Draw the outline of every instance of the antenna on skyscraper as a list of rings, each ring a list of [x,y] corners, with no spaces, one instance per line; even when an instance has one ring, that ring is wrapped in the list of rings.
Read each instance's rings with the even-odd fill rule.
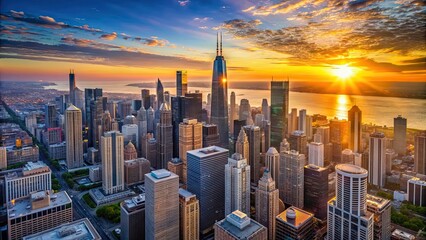
[[[219,33],[217,33],[217,45],[216,43],[217,47],[216,45],[216,52],[218,57],[219,55]]]
[[[222,32],[220,32],[220,56],[222,56]]]

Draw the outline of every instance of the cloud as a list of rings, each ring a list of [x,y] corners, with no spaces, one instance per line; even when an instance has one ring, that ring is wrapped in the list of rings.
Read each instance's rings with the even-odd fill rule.
[[[53,45],[27,41],[18,41],[3,39],[2,41],[0,58],[4,58],[27,59],[41,61],[60,61],[71,62],[88,63],[116,66],[145,67],[187,68],[200,69],[206,70],[210,68],[210,62],[199,61],[180,57],[168,56],[142,52],[135,49],[128,49],[113,45],[97,43],[92,40],[69,38],[64,38],[61,44]]]
[[[178,2],[180,6],[185,6],[189,4],[190,0],[179,0]]]
[[[102,39],[111,41],[116,39],[117,37],[117,33],[115,32],[110,33],[103,34],[99,37]]]
[[[156,46],[154,47],[158,46],[161,47],[165,46],[169,44],[169,41],[168,41],[164,39],[158,39],[158,37],[152,36],[154,37],[147,38],[139,37],[135,37],[134,40],[142,42],[145,45],[153,47]]]
[[[201,18],[197,17],[193,19],[193,21],[200,22],[206,22],[212,19],[212,18],[207,17]]]

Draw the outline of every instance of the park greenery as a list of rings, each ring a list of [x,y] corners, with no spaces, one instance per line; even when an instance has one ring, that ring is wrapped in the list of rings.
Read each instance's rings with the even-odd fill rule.
[[[62,174],[62,177],[70,188],[74,188],[75,182],[74,183],[74,178],[86,176],[89,174],[89,170],[87,169],[81,169],[71,172],[66,172]]]
[[[55,177],[56,176],[52,174],[51,177],[52,189],[56,192],[58,192],[60,190],[61,186],[58,179]]]
[[[391,213],[391,219],[392,223],[402,226],[411,230],[416,231],[422,230],[425,231],[426,229],[426,223],[425,219],[426,215],[426,207],[424,207],[416,206],[408,202],[403,202],[399,210],[392,208]]]
[[[101,207],[96,210],[96,213],[97,217],[101,217],[111,222],[115,223],[119,223],[120,221],[120,208],[119,203],[115,204],[107,205]]]
[[[91,197],[89,193],[85,193],[87,194],[84,194],[82,198],[86,203],[89,207],[94,208],[96,208],[96,204]]]

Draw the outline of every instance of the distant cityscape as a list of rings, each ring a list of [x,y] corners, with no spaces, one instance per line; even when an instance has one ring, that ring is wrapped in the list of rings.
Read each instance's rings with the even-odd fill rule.
[[[69,71],[69,92],[64,94],[29,83],[27,88],[2,90],[0,113],[1,124],[0,161],[1,239],[288,239],[425,239],[426,233],[426,129],[406,129],[411,116],[400,116],[396,108],[392,127],[363,123],[362,106],[352,105],[345,118],[329,118],[320,112],[308,114],[308,109],[290,108],[289,94],[291,79],[281,80],[273,79],[270,83],[270,102],[264,97],[261,106],[250,106],[250,99],[241,99],[240,104],[236,103],[236,92],[228,93],[227,65],[222,50],[222,34],[217,37],[216,55],[213,65],[211,90],[205,101],[201,91],[188,91],[188,71],[176,70],[176,94],[164,90],[161,79],[156,80],[154,94],[148,89],[141,89],[140,97],[132,98],[125,94],[105,93],[101,87],[80,89],[76,68]]]

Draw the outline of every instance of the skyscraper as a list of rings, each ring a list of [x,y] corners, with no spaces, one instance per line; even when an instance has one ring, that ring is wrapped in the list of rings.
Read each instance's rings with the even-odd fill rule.
[[[125,146],[124,151],[124,161],[128,160],[132,160],[137,158],[137,153],[136,149],[134,145],[130,140]]]
[[[324,144],[320,142],[320,140],[321,136],[318,134],[314,134],[314,141],[310,142],[308,145],[309,156],[308,161],[309,159],[309,164],[313,164],[320,167],[324,167]]]
[[[160,169],[147,174],[145,174],[145,187],[146,191],[145,196],[145,239],[149,240],[160,239],[179,240],[179,192],[179,179],[177,175],[164,169]]]
[[[235,92],[232,91],[230,97],[230,111],[229,118],[230,132],[233,133],[234,131],[234,123],[233,125],[235,118],[236,120],[236,97]]]
[[[76,104],[74,99],[75,95],[74,90],[76,89],[76,85],[75,78],[74,70],[70,70],[69,77],[69,90],[70,102],[74,105]]]
[[[139,132],[137,124],[126,124],[122,126],[122,132],[124,139],[124,144],[127,145],[131,140],[135,145],[135,147],[139,145],[139,137],[138,132]]]
[[[314,214],[316,218],[323,220],[327,220],[327,214],[328,190],[328,179],[329,169],[310,164],[304,167],[304,209]]]
[[[220,40],[220,48],[219,45],[219,38],[217,42],[216,56],[213,67],[212,87],[211,94],[211,123],[217,125],[219,134],[220,142],[220,146],[225,148],[229,148],[229,139],[228,116],[228,112],[227,75],[226,62],[222,54],[222,34]]]
[[[197,119],[200,123],[202,120],[202,93],[198,91],[194,91],[196,92],[189,92],[185,94],[184,105],[185,103],[184,112],[184,118],[193,118]]]
[[[145,225],[145,194],[141,194],[137,196],[130,199],[125,200],[120,203],[120,225],[121,231],[120,235],[121,239],[133,240],[140,239],[144,239],[145,235],[145,227],[140,227]]]
[[[289,138],[290,148],[292,150],[298,151],[301,154],[307,154],[307,141],[306,136],[303,131],[298,130],[291,133]]]
[[[99,130],[100,130],[100,126],[102,126],[103,104],[103,97],[99,97],[95,100],[90,101],[90,116],[89,121],[91,122],[87,122],[89,129],[89,146],[92,147],[98,148],[99,144],[99,139],[102,134]]]
[[[86,88],[84,92],[85,96],[85,110],[83,114],[84,116],[84,120],[85,126],[91,127],[90,124],[92,122],[91,107],[91,102],[96,100],[101,97],[102,97],[103,93],[102,89],[97,88],[95,89],[90,89]]]
[[[123,135],[119,132],[114,131],[110,131],[105,133],[101,138],[101,148],[102,170],[102,187],[105,193],[108,194],[116,193],[124,190],[124,139]]]
[[[241,99],[239,109],[239,120],[246,120],[246,122],[248,118],[251,117],[251,107],[248,99]]]
[[[255,218],[257,221],[268,229],[268,239],[275,240],[276,217],[279,213],[279,191],[275,185],[276,183],[271,176],[270,172],[266,169],[262,177],[259,181],[255,194],[256,213]]]
[[[369,156],[368,161],[369,171],[368,182],[373,185],[380,187],[384,187],[385,183],[386,175],[386,168],[385,145],[385,134],[377,132],[370,135],[369,142]]]
[[[224,219],[215,223],[214,228],[215,229],[214,236],[214,240],[234,240],[247,239],[260,240],[267,239],[268,231],[264,226],[257,222],[253,220],[244,213],[240,211],[236,210],[230,214]]]
[[[280,156],[278,152],[275,147],[270,147],[266,154],[265,155],[265,166],[271,174],[273,179],[276,183],[276,184],[278,188],[278,180],[280,168]]]
[[[270,120],[269,113],[269,107],[267,99],[263,98],[265,99],[262,99],[262,113],[264,116],[265,120]]]
[[[172,114],[169,102],[168,104],[166,101],[165,103],[161,104],[159,111],[160,111],[160,121],[157,127],[157,168],[159,169],[163,168],[167,168],[167,162],[173,158],[173,135],[172,118]]]
[[[67,167],[70,169],[79,167],[83,166],[83,148],[82,125],[82,114],[80,109],[71,104],[65,111],[65,121],[66,143],[66,153]]]
[[[292,207],[288,208],[283,212],[276,216],[276,239],[288,239],[297,240],[314,239],[314,227],[313,214],[296,207],[292,206]]]
[[[415,171],[420,174],[426,174],[426,133],[423,133],[423,134],[415,136],[415,141],[414,148],[415,152],[414,155],[414,163]]]
[[[203,135],[202,139],[203,143],[203,147],[215,146],[219,145],[220,140],[219,138],[219,134],[217,125],[211,124],[203,124]]]
[[[147,124],[147,113],[144,107],[142,105],[141,108],[137,111],[137,115],[136,119],[137,119],[138,130],[139,144],[138,148],[141,153],[142,153],[142,138],[146,135],[148,131]]]
[[[288,133],[291,133],[297,130],[298,130],[298,123],[297,108],[292,108],[291,111],[292,112],[288,114]],[[288,137],[290,136],[285,136]]]
[[[271,146],[278,147],[283,139],[287,137],[288,133],[288,121],[289,99],[289,81],[277,81],[271,80],[271,105],[270,109],[271,127]]]
[[[234,153],[231,158],[228,158],[228,162],[225,166],[225,216],[236,210],[238,210],[246,214],[250,214],[250,167],[247,163],[247,159],[243,158],[243,156],[238,153]]]
[[[296,151],[292,150],[290,151],[281,153],[280,160],[280,169],[279,180],[280,184],[279,186],[280,198],[284,203],[301,208],[303,208],[304,204],[304,175],[305,155],[301,154]]]
[[[361,126],[362,120],[362,113],[360,109],[359,109],[357,105],[355,105],[348,111],[349,131],[349,149],[353,150],[353,152],[358,153],[362,150],[360,148],[361,146],[361,134],[362,130]]]
[[[151,105],[150,96],[150,90],[148,89],[142,89],[141,92],[141,96],[143,103],[144,108],[147,110],[149,109]]]
[[[164,102],[164,88],[162,83],[158,77],[157,82],[156,88],[157,104],[157,105],[159,109]]]
[[[187,190],[195,194],[198,198],[200,202],[200,232],[204,234],[212,230],[214,223],[224,218],[225,204],[225,178],[224,167],[228,159],[228,150],[220,147],[213,146],[205,148],[193,150],[187,152]]]
[[[340,162],[341,158],[341,154],[342,150],[347,148],[348,146],[348,122],[345,120],[339,120],[336,118],[331,120],[330,121],[330,141],[332,144],[332,160],[335,162]]]
[[[241,154],[245,159],[249,159],[249,145],[248,138],[243,128],[241,128],[241,129],[236,142],[235,143],[235,152]]]
[[[180,240],[199,240],[199,221],[200,217],[199,202],[195,195],[181,188],[179,190],[179,196],[180,218]]]
[[[188,90],[187,79],[187,71],[178,70],[180,71],[176,71],[176,90],[177,96],[185,96]]]
[[[45,107],[45,127],[48,128],[54,128],[58,127],[57,117],[56,106],[52,104],[47,104]]]
[[[401,155],[405,155],[406,151],[406,137],[407,123],[407,119],[402,117],[400,114],[398,117],[394,118],[394,148],[397,153]]]
[[[172,97],[171,101],[172,113],[173,138],[173,157],[179,157],[179,124],[184,121],[183,120],[185,117],[185,103],[186,97],[182,96],[175,96],[177,97]]]
[[[340,164],[335,167],[336,171],[336,197],[328,202],[328,216],[327,221],[328,235],[328,239],[358,239],[373,240],[373,214],[367,211],[367,183],[368,171],[360,167],[349,164]]]
[[[300,110],[299,111],[298,126],[298,130],[303,131],[306,136],[306,122],[307,118],[306,120],[307,115],[306,113],[306,109],[302,109]]]
[[[198,119],[184,119],[183,123],[179,124],[179,157],[183,163],[183,176],[181,180],[186,186],[187,178],[187,151],[198,149],[202,148],[202,124],[196,121]]]
[[[246,133],[248,137],[249,145],[249,164],[251,168],[251,179],[252,183],[257,184],[260,177],[260,167],[261,169],[260,156],[261,158],[260,151],[261,143],[260,128],[257,126],[252,125],[250,126],[246,126],[243,128]]]
[[[391,239],[391,201],[386,199],[367,194],[367,209],[369,212],[374,213],[374,239],[380,240]]]
[[[154,115],[155,113],[153,108],[151,107],[149,107],[147,111],[147,130],[148,132],[153,133],[154,131]]]

